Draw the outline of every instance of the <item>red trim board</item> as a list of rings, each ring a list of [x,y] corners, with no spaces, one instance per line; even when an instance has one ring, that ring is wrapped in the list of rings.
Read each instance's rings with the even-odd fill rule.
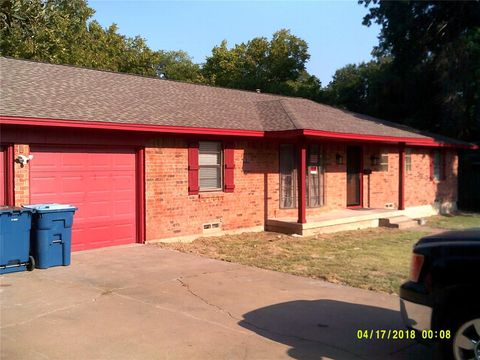
[[[43,118],[8,116],[0,116],[0,124],[4,124],[34,126],[44,126],[70,128],[79,128],[102,129],[174,134],[197,135],[213,135],[262,138],[266,137],[277,138],[289,138],[301,136],[310,136],[318,138],[359,141],[371,141],[395,143],[401,142],[405,142],[407,146],[416,146],[439,147],[462,148],[478,149],[478,145],[448,144],[429,138],[400,137],[358,134],[305,129],[267,132],[261,131],[234,129],[226,129],[195,127],[188,127],[159,125],[116,123],[79,120],[70,120]]]

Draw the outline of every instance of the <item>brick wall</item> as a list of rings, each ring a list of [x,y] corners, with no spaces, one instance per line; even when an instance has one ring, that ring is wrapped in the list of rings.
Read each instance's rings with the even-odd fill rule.
[[[29,204],[30,195],[29,192],[29,164],[22,165],[16,162],[14,164],[14,201],[16,206],[20,206],[25,204]],[[30,150],[29,145],[19,144],[14,144],[14,159],[16,159],[18,155],[30,156]]]
[[[223,231],[264,225],[266,218],[286,218],[297,219],[298,209],[279,209],[280,185],[278,143],[259,141],[244,141],[236,142],[234,155],[235,163],[235,191],[231,193],[217,192],[202,193],[188,196],[188,167],[187,140],[162,138],[149,144],[145,150],[146,172],[146,239],[151,240],[172,237],[201,234],[205,223],[221,221]],[[345,190],[345,165],[335,165],[335,155],[340,152],[344,157],[345,147],[337,145],[326,151],[325,193],[326,203],[324,207],[307,209],[307,216],[314,216],[333,208],[343,208],[346,201]]]
[[[298,209],[279,209],[280,185],[278,143],[262,141],[236,141],[234,155],[235,163],[235,189],[233,193],[214,192],[188,196],[188,170],[187,141],[179,138],[161,138],[150,143],[145,150],[146,176],[146,239],[151,240],[188,235],[202,234],[204,223],[221,222],[223,230],[229,230],[262,226],[267,218],[288,218],[296,220]],[[458,159],[455,151],[446,151],[446,181],[434,181],[430,179],[430,149],[412,148],[412,170],[405,173],[405,207],[433,204],[435,200],[441,202],[455,202],[457,197],[457,171]],[[363,182],[364,206],[383,208],[387,202],[398,206],[398,149],[394,146],[376,146],[366,145],[364,149],[364,167],[374,170],[370,176],[364,175]],[[338,143],[328,143],[324,145],[325,163],[324,186],[325,205],[319,208],[307,209],[307,217],[312,217],[333,209],[340,209],[346,207],[346,145]],[[29,204],[29,165],[15,164],[15,205]],[[371,166],[371,154],[380,154],[382,150],[388,152],[389,162],[388,171],[379,171],[378,167]],[[21,155],[29,156],[29,146],[24,144],[15,144],[14,149],[14,157]],[[343,157],[344,163],[340,165],[336,164],[336,154]]]
[[[233,193],[216,192],[202,193],[192,196],[188,196],[188,161],[186,140],[162,138],[151,143],[146,149],[146,202],[147,240],[198,234],[203,233],[203,224],[219,221],[222,225],[222,230],[229,230],[259,226],[263,226],[266,218],[288,218],[295,221],[298,213],[298,209],[279,209],[280,188],[278,171],[279,167],[278,143],[261,141],[236,141],[234,154],[235,164],[235,189]],[[372,168],[372,175],[364,175],[363,188],[363,207],[384,208],[386,203],[392,203],[398,208],[398,148],[394,146],[364,146],[364,168]],[[412,170],[406,173],[405,202],[406,206],[433,204],[435,198],[444,201],[456,201],[456,156],[451,151],[447,157],[447,180],[437,183],[430,180],[429,149],[417,149],[412,152]],[[325,207],[307,209],[307,216],[312,217],[333,209],[346,208],[346,145],[331,143],[324,145],[325,159],[324,191],[325,197]],[[378,166],[371,166],[371,154],[388,153],[388,171],[381,171]],[[336,154],[343,157],[344,163],[340,165],[336,164]]]
[[[405,191],[404,195],[406,207],[426,205],[432,205],[435,201],[442,202],[457,202],[457,173],[458,159],[455,151],[446,151],[446,179],[441,181],[435,181],[430,179],[430,149],[420,148],[411,148],[411,171],[405,171]],[[384,208],[386,203],[393,203],[395,208],[398,208],[399,176],[399,162],[398,147],[392,146],[365,146],[364,151],[364,168],[369,168],[373,170],[370,176],[364,174],[364,207]],[[370,157],[374,154],[381,154],[388,153],[388,171],[381,171],[379,166],[372,166]],[[370,188],[370,203],[368,193]],[[367,182],[370,177],[370,186]]]
[[[243,142],[237,143],[234,154],[235,168],[235,189],[234,193],[214,192],[208,192],[188,196],[188,169],[187,142],[181,139],[171,139],[163,138],[155,141],[145,150],[146,174],[146,239],[151,240],[163,238],[199,234],[203,233],[203,224],[220,221],[224,230],[260,226],[264,224],[264,214],[265,205],[269,200],[264,197],[266,186],[275,191],[273,176],[268,175],[278,160],[273,146],[258,142],[254,144]]]
[[[325,152],[325,200],[326,210],[345,208],[347,203],[346,184],[347,179],[346,170],[346,146],[341,144],[329,144],[324,146]],[[337,166],[336,159],[337,154],[343,158],[343,164]]]
[[[370,175],[364,175],[363,180],[364,207],[377,208],[385,208],[385,204],[393,202],[394,208],[398,208],[399,176],[399,162],[398,147],[392,146],[364,146],[364,168],[373,170]],[[382,170],[379,165],[372,165],[371,155],[380,156],[383,154],[388,154],[388,170]]]
[[[430,180],[430,150],[421,148],[412,148],[412,171],[406,172],[405,181],[405,207],[423,205],[429,205],[436,201],[441,203],[457,201],[457,193],[458,157],[455,151],[446,151],[446,179],[441,181]]]

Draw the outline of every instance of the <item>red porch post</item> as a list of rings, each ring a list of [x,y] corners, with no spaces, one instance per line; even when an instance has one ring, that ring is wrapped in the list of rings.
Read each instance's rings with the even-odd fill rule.
[[[405,192],[405,144],[406,143],[403,142],[399,143],[399,152],[398,150],[399,158],[399,189],[398,208],[400,210],[404,210],[405,208],[404,194]]]
[[[298,144],[298,162],[297,166],[298,180],[298,223],[306,223],[306,161],[306,146],[303,138]]]

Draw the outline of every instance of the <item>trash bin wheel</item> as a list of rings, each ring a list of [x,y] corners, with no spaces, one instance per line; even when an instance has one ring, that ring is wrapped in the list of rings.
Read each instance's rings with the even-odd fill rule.
[[[29,261],[26,267],[27,270],[29,271],[33,271],[35,268],[35,260],[33,256],[29,256]]]

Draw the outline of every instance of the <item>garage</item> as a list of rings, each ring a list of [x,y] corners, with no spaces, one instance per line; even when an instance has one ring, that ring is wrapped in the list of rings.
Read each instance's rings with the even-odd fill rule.
[[[31,153],[34,157],[30,162],[30,202],[34,204],[43,203],[63,203],[75,205],[78,209],[75,215],[74,224],[72,231],[72,250],[75,251],[133,243],[136,242],[137,227],[136,194],[136,156],[134,150],[116,149],[82,148],[74,149],[69,148],[39,147],[31,146]]]

